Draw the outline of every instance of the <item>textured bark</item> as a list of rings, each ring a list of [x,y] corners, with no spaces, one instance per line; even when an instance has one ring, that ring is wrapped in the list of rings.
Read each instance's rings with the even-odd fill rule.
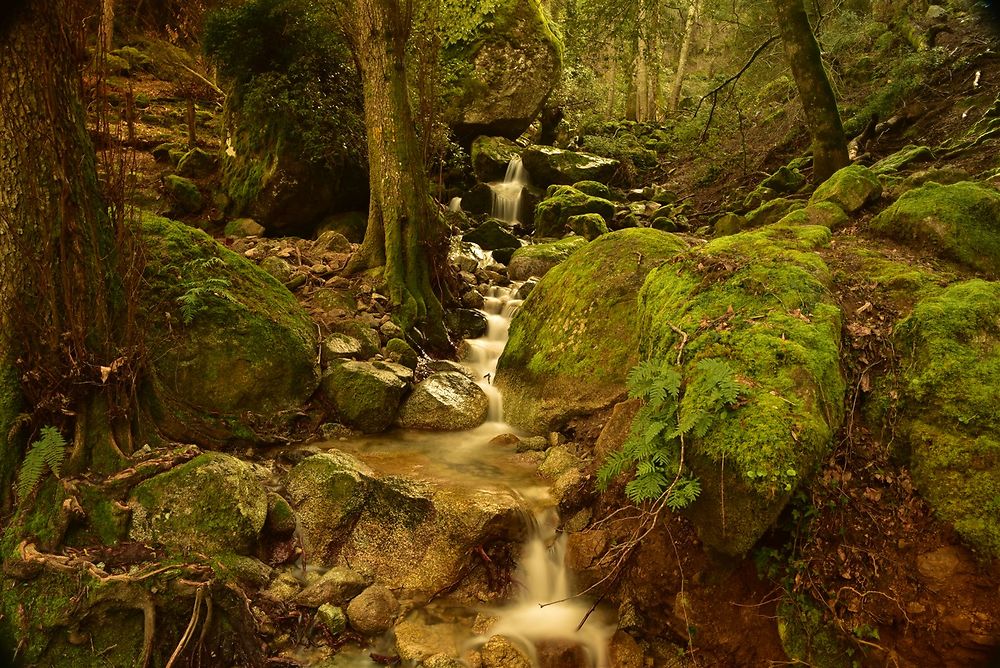
[[[411,18],[397,0],[350,0],[343,15],[362,80],[369,163],[371,195],[368,224],[363,245],[348,268],[351,273],[382,266],[390,298],[397,309],[397,320],[405,330],[417,325],[428,339],[440,345],[446,342],[441,305],[431,286],[431,249],[444,238],[443,220],[433,206],[410,107],[404,59]]]
[[[0,282],[0,308],[4,321],[4,353],[21,358],[22,382],[29,403],[56,420],[64,408],[84,415],[102,384],[100,369],[119,357],[115,337],[122,291],[117,269],[114,235],[98,183],[95,153],[86,130],[79,67],[87,56],[78,39],[78,4],[65,0],[36,0],[0,34]]]
[[[700,11],[701,0],[691,0],[685,24],[684,34],[680,50],[675,74],[671,88],[669,100],[669,111],[674,112],[678,110],[682,89],[683,81],[686,75],[690,47],[694,37],[697,17]]]
[[[785,49],[813,141],[813,161],[814,179],[820,183],[841,168],[849,164],[848,148],[837,105],[837,101],[823,65],[820,51],[808,19],[802,0],[772,0]]]

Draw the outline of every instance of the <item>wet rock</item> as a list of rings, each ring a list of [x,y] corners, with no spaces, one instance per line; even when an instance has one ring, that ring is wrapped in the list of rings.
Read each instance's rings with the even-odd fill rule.
[[[479,136],[472,143],[470,153],[472,168],[477,180],[484,183],[504,180],[510,162],[513,157],[519,154],[521,147],[512,141],[501,137]]]
[[[331,635],[336,636],[346,630],[347,622],[347,618],[342,608],[329,604],[324,604],[318,607],[316,618],[317,622],[323,626]]]
[[[255,236],[262,236],[266,230],[251,218],[239,218],[231,221],[225,226],[224,233],[227,238],[241,238]]]
[[[324,604],[342,604],[346,603],[361,593],[369,584],[364,577],[355,571],[345,567],[334,567],[325,572],[319,579],[302,590],[295,598],[296,604],[311,607],[318,607]]]
[[[525,652],[506,637],[500,636],[492,636],[481,649],[482,662],[483,668],[532,668],[532,662]]]
[[[385,355],[387,359],[398,363],[412,370],[416,368],[419,360],[417,353],[406,341],[400,338],[393,338],[386,342],[385,351]]]
[[[582,181],[607,182],[614,174],[620,163],[616,160],[588,153],[563,150],[547,146],[532,145],[522,151],[523,164],[531,176],[532,183],[537,186],[560,185],[569,185]]]
[[[449,431],[471,429],[483,423],[487,416],[489,401],[483,390],[463,374],[452,372],[441,372],[432,375],[414,387],[413,391],[404,403],[399,413],[399,424],[405,428]]]
[[[365,351],[361,342],[354,338],[344,334],[335,333],[328,336],[323,342],[320,349],[321,363],[325,368],[332,364],[337,360],[346,359],[358,359],[363,357]]]
[[[381,585],[373,585],[365,590],[351,601],[347,608],[347,617],[352,628],[365,635],[377,635],[383,633],[393,627],[396,618],[400,611],[399,603],[391,590]]]
[[[499,361],[496,384],[504,394],[506,420],[530,433],[543,433],[562,425],[570,416],[584,414],[612,405],[625,395],[625,373],[638,359],[637,296],[647,274],[655,267],[683,251],[687,244],[673,235],[647,229],[632,229],[609,233],[588,244],[576,237],[577,251],[541,279],[510,324],[510,338]],[[528,278],[514,272],[518,255],[539,246],[529,246],[519,250],[510,266],[511,279]],[[567,244],[572,238],[558,243]]]
[[[473,339],[482,337],[486,334],[488,323],[487,319],[480,311],[472,309],[455,309],[445,313],[444,323],[448,331],[457,339]]]
[[[868,168],[858,165],[851,165],[836,172],[816,189],[809,201],[810,205],[828,201],[835,203],[848,214],[853,214],[880,197],[882,193],[882,187],[876,175]]]
[[[151,478],[135,487],[128,499],[132,513],[129,535],[132,540],[164,547],[170,554],[193,550],[208,554],[219,553],[250,554],[257,542],[265,523],[268,506],[266,492],[249,464],[231,456],[220,453],[205,453],[186,463]]]
[[[510,279],[515,281],[541,277],[570,257],[575,252],[586,246],[587,241],[579,237],[569,237],[561,240],[548,243],[539,243],[521,247],[514,253],[508,266],[508,274]]]
[[[396,641],[396,651],[400,658],[405,661],[424,662],[434,656],[438,655],[450,657],[457,657],[459,651],[455,640],[461,635],[461,629],[455,625],[449,624],[427,624],[417,619],[411,617],[397,624],[394,630]]]
[[[320,389],[331,403],[342,423],[367,433],[376,433],[386,430],[394,421],[407,385],[393,373],[376,367],[368,362],[338,360],[333,362],[322,378]]]
[[[475,243],[485,250],[492,250],[519,246],[520,242],[502,222],[495,219],[490,219],[478,226],[474,230],[463,235],[462,240],[466,242]]]

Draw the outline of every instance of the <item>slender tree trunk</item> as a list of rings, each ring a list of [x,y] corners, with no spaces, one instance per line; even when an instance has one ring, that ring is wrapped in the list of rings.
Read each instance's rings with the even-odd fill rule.
[[[700,10],[701,0],[691,0],[685,24],[684,33],[680,50],[675,74],[669,96],[669,112],[676,112],[679,106],[683,83],[686,73],[690,49],[696,31],[697,19]]]
[[[405,50],[411,19],[397,0],[352,0],[347,17],[349,34],[362,79],[367,136],[371,195],[368,225],[364,242],[347,269],[352,273],[381,266],[391,301],[397,309],[397,320],[405,330],[417,326],[433,345],[444,345],[447,339],[443,326],[442,307],[431,286],[431,248],[443,240],[443,223],[433,206],[415,132],[404,65]]]
[[[0,271],[3,279],[0,291],[0,309],[5,321],[2,357],[18,356],[23,391],[31,408],[52,422],[66,424],[66,414],[82,416],[93,412],[94,405],[106,405],[101,367],[109,368],[121,353],[117,337],[123,294],[118,268],[115,235],[99,185],[95,154],[86,129],[79,70],[87,55],[78,40],[79,5],[69,0],[33,0],[0,37]],[[102,444],[89,440],[77,467],[87,466],[90,453],[106,445],[119,455],[108,427]],[[100,416],[94,415],[87,431],[96,434]],[[85,420],[78,417],[74,425],[81,436]],[[0,434],[1,446],[8,435]]]
[[[826,73],[819,48],[809,22],[802,0],[772,0],[790,66],[813,140],[813,169],[815,182],[822,182],[839,169],[849,164],[848,149],[834,93]]]

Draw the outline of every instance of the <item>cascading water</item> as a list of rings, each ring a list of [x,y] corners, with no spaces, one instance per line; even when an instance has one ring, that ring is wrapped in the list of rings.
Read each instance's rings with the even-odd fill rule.
[[[524,188],[528,183],[528,174],[523,166],[520,156],[515,155],[509,163],[503,182],[489,184],[493,194],[492,207],[492,216],[509,223],[519,222],[521,194]]]

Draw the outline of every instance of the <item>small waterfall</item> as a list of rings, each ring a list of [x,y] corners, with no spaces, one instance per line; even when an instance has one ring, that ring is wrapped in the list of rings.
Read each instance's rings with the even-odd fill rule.
[[[521,587],[516,600],[511,604],[497,611],[498,621],[490,630],[490,635],[502,635],[516,642],[528,653],[534,664],[538,665],[536,643],[553,640],[567,641],[582,646],[588,654],[590,667],[605,668],[609,665],[607,653],[608,644],[616,626],[608,623],[596,612],[588,617],[591,607],[589,600],[575,597],[573,587],[565,567],[566,535],[557,536],[558,514],[551,507],[537,517],[535,534],[526,544],[520,560],[516,580]],[[479,637],[476,642],[486,642],[487,637]]]
[[[467,350],[465,364],[471,368],[478,378],[477,382],[490,399],[487,421],[491,423],[503,423],[502,398],[499,391],[492,384],[497,368],[497,363],[507,341],[510,320],[521,301],[514,298],[518,285],[508,287],[493,286],[485,300],[483,311],[487,319],[487,332],[482,338],[466,340]]]
[[[521,194],[523,189],[528,183],[528,174],[523,165],[520,156],[516,155],[510,160],[503,182],[489,184],[493,194],[492,207],[492,216],[509,223],[519,222]]]

